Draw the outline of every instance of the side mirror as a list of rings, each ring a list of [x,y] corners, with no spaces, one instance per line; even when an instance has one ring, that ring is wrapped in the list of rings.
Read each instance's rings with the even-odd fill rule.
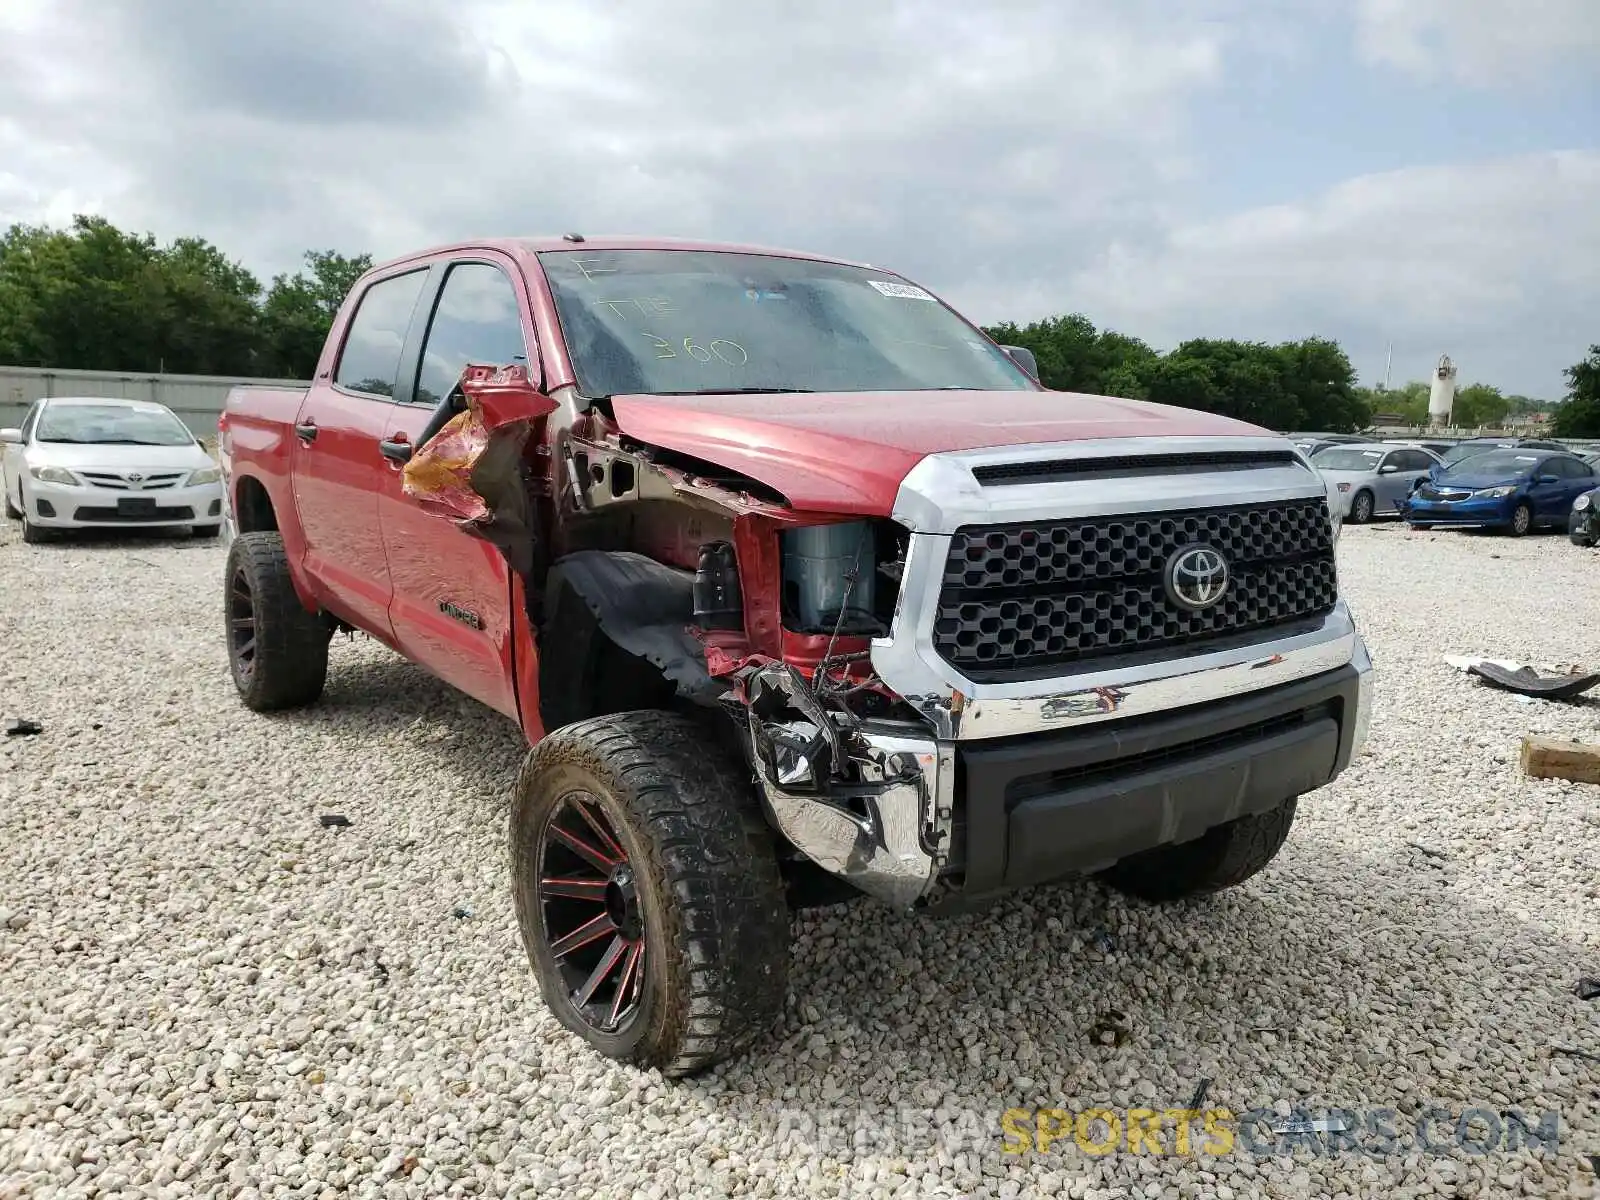
[[[1038,368],[1035,356],[1028,348],[1017,346],[1002,346],[1003,350],[1037,382],[1039,378]]]
[[[21,444],[23,439],[20,428],[10,427],[5,428],[0,428],[0,443],[9,444]]]
[[[1552,484],[1560,482],[1560,477],[1553,474],[1545,473],[1537,476],[1535,482],[1539,484]]]
[[[1397,473],[1400,468],[1395,464],[1385,464],[1380,467],[1379,474],[1384,474]]]

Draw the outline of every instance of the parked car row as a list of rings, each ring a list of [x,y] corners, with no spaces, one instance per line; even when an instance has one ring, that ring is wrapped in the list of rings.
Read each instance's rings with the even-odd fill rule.
[[[1575,543],[1600,544],[1600,453],[1535,438],[1474,438],[1452,443],[1435,440],[1379,441],[1351,435],[1298,434],[1291,437],[1328,484],[1330,506],[1341,520],[1360,525],[1382,515],[1399,516],[1415,529],[1450,526],[1494,528],[1518,536],[1540,527],[1565,525]]]
[[[0,429],[5,515],[22,523],[23,541],[36,544],[68,530],[114,527],[188,527],[199,537],[216,537],[221,528],[223,491],[220,468],[178,417],[160,403],[116,398],[53,397],[35,402],[18,428]]]

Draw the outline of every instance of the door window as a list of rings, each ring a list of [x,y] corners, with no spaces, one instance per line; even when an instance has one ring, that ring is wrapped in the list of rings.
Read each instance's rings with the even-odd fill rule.
[[[1406,450],[1401,452],[1399,463],[1400,471],[1426,471],[1432,464],[1432,460],[1423,452],[1416,450]]]
[[[375,282],[363,293],[350,324],[334,375],[335,384],[345,389],[377,396],[392,397],[402,351],[414,308],[426,276],[426,270],[417,270]]]
[[[415,399],[418,404],[435,405],[452,390],[467,363],[501,366],[519,362],[529,366],[518,298],[509,278],[499,269],[489,264],[468,262],[452,266],[447,276],[431,321],[419,368]]]
[[[1571,479],[1586,479],[1592,477],[1592,470],[1588,465],[1576,459],[1563,458],[1552,460],[1550,466],[1554,468],[1554,473],[1564,478]]]

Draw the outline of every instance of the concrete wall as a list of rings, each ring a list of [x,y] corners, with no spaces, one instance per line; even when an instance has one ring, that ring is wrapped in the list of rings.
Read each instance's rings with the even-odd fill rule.
[[[0,365],[0,426],[18,426],[28,408],[36,399],[58,396],[87,396],[153,400],[167,406],[200,438],[215,438],[217,420],[230,387],[246,384],[291,387],[307,387],[306,381],[258,379],[234,377],[43,369]]]

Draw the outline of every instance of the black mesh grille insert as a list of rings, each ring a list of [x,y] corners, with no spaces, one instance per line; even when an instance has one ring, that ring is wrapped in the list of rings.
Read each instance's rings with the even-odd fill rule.
[[[1199,510],[964,528],[954,535],[945,569],[935,631],[935,647],[944,658],[976,680],[1027,672],[1100,657],[1171,647],[1197,648],[1197,644],[1305,620],[1330,611],[1338,597],[1333,542],[1325,498]],[[1219,551],[1230,569],[1228,588],[1218,604],[1196,613],[1181,607],[1168,596],[1162,574],[1172,554],[1191,544],[1206,544]]]

